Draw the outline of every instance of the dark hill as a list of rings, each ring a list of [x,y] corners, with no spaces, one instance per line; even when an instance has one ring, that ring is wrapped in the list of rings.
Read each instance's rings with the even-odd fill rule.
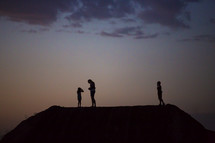
[[[205,129],[204,127],[189,115],[174,105],[168,105],[164,106],[143,106],[121,107],[101,107],[93,108],[89,107],[79,108],[66,108],[57,106],[53,106],[44,111],[37,114],[20,123],[16,128],[3,137],[0,143],[137,143],[141,142],[146,143],[202,143],[213,142],[214,133]]]

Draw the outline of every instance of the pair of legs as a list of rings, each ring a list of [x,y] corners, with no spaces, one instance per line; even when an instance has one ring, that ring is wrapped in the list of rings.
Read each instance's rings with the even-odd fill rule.
[[[91,94],[92,106],[92,107],[96,107],[96,102],[94,97],[95,95],[95,91],[91,91],[90,94]]]
[[[80,94],[78,96],[78,107],[81,107],[81,102],[82,98]]]
[[[165,105],[164,100],[163,102],[162,96],[159,96],[159,98],[160,104],[158,105]]]
[[[78,101],[78,107],[81,107],[81,101],[82,100]]]

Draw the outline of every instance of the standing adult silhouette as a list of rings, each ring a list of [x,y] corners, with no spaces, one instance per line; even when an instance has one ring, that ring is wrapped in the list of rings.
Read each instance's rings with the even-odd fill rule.
[[[85,92],[84,91],[83,89],[79,87],[77,91],[77,95],[78,103],[78,107],[81,107],[81,101],[82,99],[81,92]]]
[[[165,105],[165,104],[162,98],[162,91],[161,82],[159,80],[157,83],[157,90],[158,98],[160,102],[159,106],[160,105]]]
[[[90,87],[88,89],[90,90],[90,94],[92,102],[92,107],[96,107],[96,102],[94,97],[95,95],[95,88],[96,90],[95,83],[90,79],[89,78],[88,82],[90,85]]]

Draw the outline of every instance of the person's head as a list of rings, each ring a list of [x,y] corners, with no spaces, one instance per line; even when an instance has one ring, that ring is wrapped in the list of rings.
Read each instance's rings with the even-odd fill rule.
[[[159,80],[157,83],[157,86],[160,86],[161,84],[161,82]]]
[[[78,92],[84,92],[82,88],[78,87],[77,93]]]
[[[90,79],[88,79],[88,83],[92,83],[92,80]]]

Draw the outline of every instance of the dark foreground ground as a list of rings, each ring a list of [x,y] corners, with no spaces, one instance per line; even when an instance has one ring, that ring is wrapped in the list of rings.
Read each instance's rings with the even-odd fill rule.
[[[3,137],[0,143],[140,143],[138,142],[147,143],[215,143],[215,133],[207,130],[199,123],[189,115],[174,105],[167,105],[165,106],[143,106],[121,107],[102,107],[92,108],[88,107],[80,108],[66,108],[57,106],[53,106],[44,111],[37,114],[20,123],[16,128]]]

